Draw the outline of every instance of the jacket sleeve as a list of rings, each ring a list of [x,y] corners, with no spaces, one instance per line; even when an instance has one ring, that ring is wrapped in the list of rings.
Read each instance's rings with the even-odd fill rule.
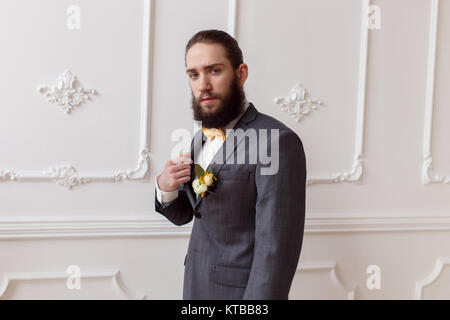
[[[287,299],[292,282],[299,260],[303,238],[305,212],[306,161],[302,143],[299,137],[292,131],[281,132],[278,140],[279,152],[274,151],[274,141],[271,146],[271,158],[278,156],[279,162],[278,172],[271,175],[261,175],[262,165],[258,164],[256,169],[255,178],[257,192],[255,226],[255,241],[253,259],[247,287],[243,298],[255,300],[262,299]]]
[[[170,221],[174,224],[180,226],[189,223],[193,218],[194,212],[191,204],[185,190],[186,186],[185,183],[179,187],[178,197],[174,200],[168,204],[164,204],[160,203],[157,199],[156,188],[155,189],[155,210],[163,215]]]

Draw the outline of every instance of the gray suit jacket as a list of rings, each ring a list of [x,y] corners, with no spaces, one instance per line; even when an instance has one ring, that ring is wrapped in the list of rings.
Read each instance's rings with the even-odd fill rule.
[[[247,110],[237,123],[234,130],[267,129],[268,153],[261,134],[257,135],[258,143],[249,144],[247,138],[238,137],[233,146],[230,135],[217,153],[209,167],[218,179],[213,189],[214,194],[207,194],[205,198],[197,197],[192,188],[192,181],[196,178],[192,164],[191,181],[179,187],[179,198],[164,206],[155,199],[155,209],[173,223],[179,226],[188,223],[195,217],[187,254],[185,260],[183,299],[287,299],[299,258],[303,239],[305,208],[306,161],[301,140],[294,132],[276,119],[258,112],[251,103]],[[276,144],[279,148],[279,169],[277,174],[269,175],[261,174],[261,169],[270,165],[258,158],[256,163],[250,161],[250,154],[262,150],[265,155],[276,156]],[[191,147],[192,158],[202,145],[205,138],[200,129],[193,140]],[[246,153],[246,164],[231,164],[231,160],[237,161],[236,154],[244,149]],[[279,138],[272,141],[270,134],[272,129],[279,129]]]

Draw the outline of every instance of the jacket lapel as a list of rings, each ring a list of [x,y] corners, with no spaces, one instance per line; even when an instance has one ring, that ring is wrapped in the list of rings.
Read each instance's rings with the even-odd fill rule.
[[[236,135],[234,134],[236,130],[240,129],[246,132],[249,128],[248,124],[256,118],[258,112],[254,106],[251,103],[248,108],[244,114],[236,124],[233,130],[227,138],[228,139],[234,139],[236,136],[237,140],[235,144],[227,143],[225,142],[218,151],[211,162],[211,164],[218,164],[214,171],[214,175],[218,174],[228,160],[234,153],[239,144],[244,140],[245,134],[241,135]],[[225,158],[222,157],[225,150]],[[208,169],[212,166],[209,164]]]
[[[217,175],[223,167],[226,162],[233,154],[236,149],[240,143],[244,140],[245,134],[243,135],[237,136],[237,140],[235,144],[236,145],[228,144],[229,148],[226,149],[227,143],[223,143],[218,151],[213,158],[210,165],[209,164],[206,170],[211,169],[211,164],[219,164],[213,171],[214,175]],[[251,102],[248,108],[236,124],[233,130],[241,129],[245,132],[249,128],[248,124],[256,118],[258,112]],[[195,136],[193,143],[191,146],[191,157],[194,163],[194,158],[192,158],[194,155],[193,150],[197,155],[206,138],[205,138],[200,129]],[[191,167],[191,182],[189,182],[189,187],[193,195],[196,200],[194,206],[194,211],[201,202],[203,198],[200,195],[198,198],[192,188],[192,181],[196,178],[195,175],[194,164]],[[235,133],[231,132],[227,139],[233,139]],[[225,158],[223,156],[225,150]]]
[[[198,130],[195,135],[191,143],[191,147],[190,154],[192,162],[191,167],[191,177],[190,181],[185,184],[187,195],[192,206],[195,209],[197,201],[198,201],[197,196],[192,187],[192,183],[195,179],[196,178],[195,171],[195,155],[199,153],[206,139],[207,138],[203,135],[201,130]]]

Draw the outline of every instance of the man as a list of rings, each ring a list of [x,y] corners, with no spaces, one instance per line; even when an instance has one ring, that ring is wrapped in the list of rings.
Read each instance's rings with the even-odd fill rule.
[[[273,118],[257,111],[255,107],[247,102],[243,88],[248,75],[248,66],[243,63],[242,53],[235,39],[224,32],[216,30],[200,31],[190,39],[186,47],[185,62],[191,88],[194,119],[202,122],[203,128],[196,133],[191,145],[191,153],[167,162],[163,171],[156,179],[155,209],[176,225],[187,224],[195,217],[188,250],[185,260],[183,299],[287,299],[299,258],[303,239],[305,207],[306,161],[301,140],[292,130]],[[195,177],[194,162],[218,178],[206,193],[197,194],[193,187]],[[266,159],[269,153],[275,169],[271,171]],[[234,161],[243,155],[246,161]],[[245,137],[254,139],[248,145]],[[246,132],[244,137],[233,133]]]

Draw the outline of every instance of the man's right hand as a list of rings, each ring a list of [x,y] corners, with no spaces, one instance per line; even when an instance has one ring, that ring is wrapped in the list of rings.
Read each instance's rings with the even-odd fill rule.
[[[190,179],[191,169],[190,165],[192,161],[190,157],[190,152],[181,155],[177,158],[168,161],[165,165],[163,172],[158,176],[157,181],[159,189],[166,192],[169,192],[177,190],[179,186],[189,181]]]

